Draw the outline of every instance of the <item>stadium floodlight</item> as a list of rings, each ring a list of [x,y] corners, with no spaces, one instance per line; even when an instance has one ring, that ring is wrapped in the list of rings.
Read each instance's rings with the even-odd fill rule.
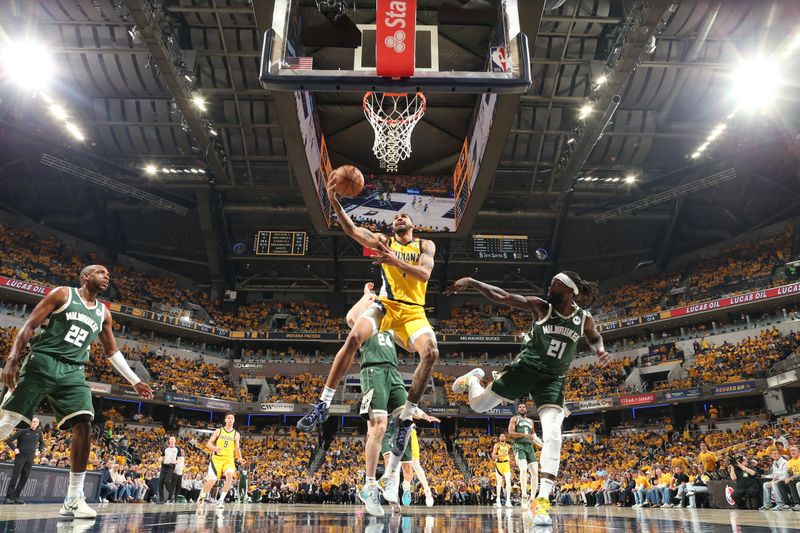
[[[194,106],[198,109],[202,111],[206,111],[207,107],[207,103],[205,99],[199,94],[195,94],[192,98],[192,102]]]
[[[593,110],[593,106],[590,104],[585,104],[580,108],[578,118],[582,120],[586,118],[590,115]]]
[[[595,84],[599,87],[603,85],[608,81],[608,77],[604,74],[603,74],[595,80]]]
[[[35,91],[45,88],[54,69],[52,58],[49,50],[39,42],[32,40],[23,40],[19,41],[10,41],[3,45],[0,53],[4,75],[24,89]]]
[[[58,104],[52,104],[49,108],[50,112],[56,119],[64,121],[68,120],[68,114],[62,106]]]
[[[149,164],[144,167],[145,174],[152,176],[157,174],[158,170],[156,166],[151,164]]]
[[[73,137],[79,141],[84,141],[85,137],[79,128],[73,123],[68,122],[64,124],[64,125],[67,130]]]
[[[635,183],[637,178],[636,177],[634,174],[629,174],[625,176],[625,180],[624,180],[626,184],[631,184]]]
[[[733,85],[731,89],[731,94],[741,108],[752,111],[757,111],[771,104],[775,99],[782,82],[779,63],[773,59],[764,57],[759,57],[744,61],[738,66],[733,74]]]

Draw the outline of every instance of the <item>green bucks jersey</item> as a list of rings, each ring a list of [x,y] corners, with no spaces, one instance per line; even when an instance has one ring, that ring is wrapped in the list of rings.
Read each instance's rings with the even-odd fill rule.
[[[517,357],[518,361],[525,362],[549,375],[556,376],[565,376],[577,352],[578,341],[582,337],[586,311],[576,306],[573,313],[567,316],[562,316],[549,304],[547,315],[542,320],[534,322],[531,330],[524,336],[522,351]]]
[[[88,350],[100,332],[103,324],[105,307],[98,300],[93,307],[87,306],[80,297],[76,288],[69,288],[69,295],[66,303],[51,313],[44,329],[33,338],[30,343],[31,351],[37,354],[44,354],[70,363],[85,364],[89,360]]]
[[[374,365],[391,365],[397,368],[398,364],[397,352],[392,331],[380,332],[366,340],[360,349],[361,357],[360,365],[362,368]]]
[[[518,415],[515,415],[515,432],[530,435],[533,433],[533,423],[532,419]],[[531,447],[532,445],[531,440],[524,438],[518,438],[514,440],[514,448]]]

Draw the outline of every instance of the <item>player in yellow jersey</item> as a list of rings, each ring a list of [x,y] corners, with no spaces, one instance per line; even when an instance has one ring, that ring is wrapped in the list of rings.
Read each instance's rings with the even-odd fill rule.
[[[217,509],[223,509],[225,497],[233,484],[237,461],[242,462],[242,457],[240,447],[240,433],[234,429],[235,415],[228,412],[225,417],[225,423],[224,427],[216,429],[209,440],[206,446],[211,453],[211,458],[205,483],[201,490],[197,503],[198,510],[202,509],[206,498],[210,490],[221,476],[225,475],[225,481],[222,489],[217,496]]]
[[[356,226],[337,199],[335,181],[331,180],[328,186],[328,198],[345,233],[364,246],[377,252],[375,263],[381,266],[382,286],[378,300],[360,316],[335,358],[319,401],[308,414],[296,424],[299,431],[309,432],[326,419],[335,390],[352,364],[356,352],[368,338],[382,331],[392,330],[399,345],[420,355],[420,361],[409,390],[407,402],[400,412],[398,428],[392,439],[391,458],[387,474],[394,474],[397,470],[411,433],[412,416],[432,375],[438,352],[436,338],[424,311],[427,284],[434,265],[435,246],[430,240],[413,238],[414,224],[408,213],[399,213],[394,217],[391,237]]]
[[[501,434],[499,438],[499,442],[495,443],[492,452],[492,458],[495,462],[496,468],[495,474],[496,478],[496,499],[495,506],[498,507],[502,506],[501,499],[501,486],[503,478],[505,479],[506,501],[506,507],[512,507],[511,496],[511,474],[509,458],[510,458],[511,447],[506,441],[506,434]]]

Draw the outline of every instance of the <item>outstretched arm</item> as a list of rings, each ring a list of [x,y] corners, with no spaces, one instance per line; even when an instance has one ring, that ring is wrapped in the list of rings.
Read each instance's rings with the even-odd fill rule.
[[[545,301],[537,297],[529,297],[510,293],[500,288],[474,279],[470,277],[466,277],[458,280],[449,286],[444,292],[445,295],[453,295],[463,292],[468,289],[475,289],[488,299],[494,302],[516,308],[537,312],[537,314],[545,314],[548,305]]]
[[[592,316],[587,313],[584,323],[584,335],[588,342],[590,349],[592,349],[598,357],[601,366],[607,366],[610,362],[609,354],[605,351],[601,334],[597,330]]]
[[[364,293],[360,300],[349,310],[346,316],[346,320],[348,327],[353,328],[356,322],[361,315],[377,298],[373,292],[374,286],[372,282],[369,282],[364,285]]]
[[[139,396],[148,399],[153,398],[153,392],[149,385],[141,381],[141,380],[130,367],[126,361],[123,354],[118,348],[113,332],[113,320],[110,311],[104,307],[104,318],[102,327],[98,338],[109,361],[118,373],[126,379],[133,387]]]
[[[379,249],[379,244],[386,241],[386,236],[374,233],[364,228],[358,227],[344,210],[337,198],[336,193],[336,181],[331,179],[327,187],[328,197],[331,205],[336,213],[338,220],[346,234],[364,246],[374,249]]]

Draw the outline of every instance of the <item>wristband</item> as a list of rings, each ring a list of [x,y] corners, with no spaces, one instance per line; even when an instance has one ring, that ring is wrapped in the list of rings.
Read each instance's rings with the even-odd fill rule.
[[[132,385],[135,385],[141,382],[141,380],[130,367],[127,363],[121,351],[118,351],[108,358],[113,367]]]
[[[604,351],[604,346],[602,337],[600,337],[600,339],[592,344],[590,341],[589,346],[595,354],[596,353],[600,351]]]

